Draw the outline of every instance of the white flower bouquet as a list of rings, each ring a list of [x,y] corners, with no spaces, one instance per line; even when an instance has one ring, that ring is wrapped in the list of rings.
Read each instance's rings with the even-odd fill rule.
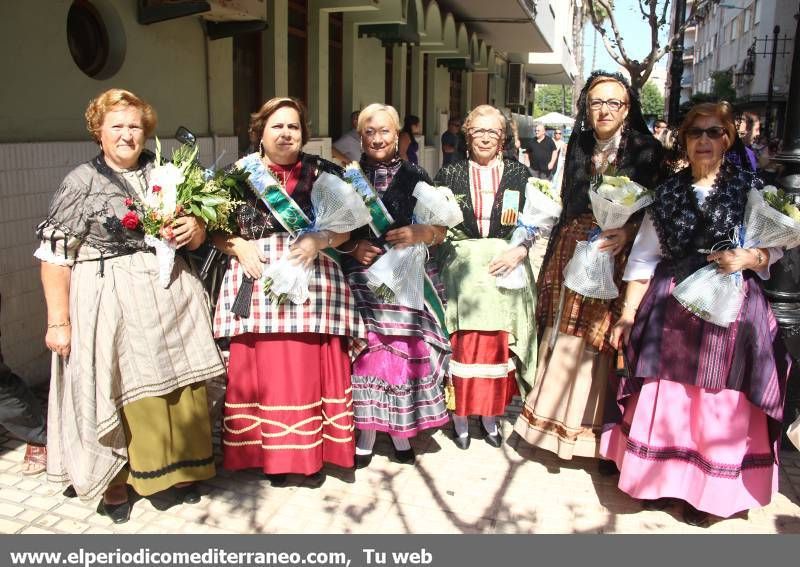
[[[553,193],[552,185],[549,181],[531,177],[528,181],[525,190],[525,204],[522,212],[518,215],[517,226],[510,239],[508,249],[512,249],[544,232],[549,231],[560,216],[562,207],[558,199]],[[497,287],[508,289],[522,289],[527,288],[529,284],[526,270],[521,263],[508,273],[497,276],[495,282]]]
[[[140,228],[144,231],[144,242],[155,250],[159,266],[159,284],[166,289],[170,282],[177,247],[172,226],[173,221],[181,215],[191,214],[204,222],[209,230],[229,231],[228,222],[236,202],[230,190],[238,182],[245,179],[248,175],[239,170],[208,175],[195,159],[199,150],[197,146],[184,145],[175,150],[170,162],[161,164],[161,142],[156,138],[156,164],[149,176],[148,186],[143,201],[138,203],[131,199],[125,201],[129,211],[121,220],[123,226],[132,230]]]
[[[608,300],[618,297],[619,292],[614,282],[614,256],[609,252],[599,250],[600,238],[595,238],[578,242],[573,256],[564,269],[564,286],[586,297]],[[601,230],[608,230],[623,227],[632,214],[653,203],[653,195],[644,187],[623,176],[603,176],[601,183],[595,188],[588,191],[595,219]]]
[[[352,185],[334,175],[324,172],[319,175],[312,188],[311,198],[315,219],[313,224],[299,233],[298,237],[310,232],[329,231],[335,233],[346,233],[365,225],[370,221],[370,214],[363,200]],[[309,297],[309,283],[312,273],[312,268],[307,268],[296,264],[288,258],[289,251],[276,263],[266,268],[262,277],[262,286],[265,294],[273,301],[279,304],[288,299],[291,303],[300,304],[305,303]]]
[[[744,231],[738,230],[727,244],[737,247],[757,248],[771,248],[775,247],[792,248],[800,245],[800,212],[797,207],[786,194],[772,186],[766,186],[762,192],[753,189],[749,192],[745,213]],[[687,309],[702,319],[722,327],[727,327],[737,319],[744,299],[743,278],[741,272],[726,274],[719,273],[715,264],[710,264],[701,268],[681,282],[673,290],[672,295]]]
[[[368,286],[383,300],[421,310],[424,306],[425,263],[427,258],[427,247],[422,243],[401,248],[393,247],[380,257],[367,271]],[[415,187],[412,194],[417,200],[413,213],[413,222],[417,224],[427,224],[451,228],[463,222],[463,214],[457,201],[451,190],[446,187],[435,187],[420,181]]]

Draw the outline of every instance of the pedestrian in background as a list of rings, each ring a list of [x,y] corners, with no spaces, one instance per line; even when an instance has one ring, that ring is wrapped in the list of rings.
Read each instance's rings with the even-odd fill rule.
[[[778,447],[789,362],[778,336],[778,325],[758,280],[769,279],[769,267],[783,255],[780,248],[737,248],[707,253],[743,224],[748,192],[763,187],[758,177],[722,159],[736,135],[730,105],[706,103],[693,107],[678,132],[691,164],[656,189],[656,198],[638,232],[624,276],[628,283],[621,315],[614,327],[611,342],[624,345],[630,374],[619,382],[615,395],[621,411],[607,415],[601,450],[603,457],[614,460],[620,470],[619,488],[653,509],[662,509],[676,499],[683,501],[683,519],[691,525],[708,526],[709,514],[728,517],[740,511],[767,505],[778,488]],[[720,273],[742,272],[745,297],[735,322],[725,328],[700,319],[671,297],[672,288],[708,262],[715,262]]]
[[[663,131],[667,130],[668,126],[666,122],[662,119],[655,119],[653,126],[653,135],[658,139],[660,135]]]
[[[144,497],[175,487],[171,494],[175,502],[197,503],[201,497],[193,483],[215,476],[208,402],[220,399],[224,367],[213,337],[203,286],[180,255],[176,255],[171,284],[166,289],[158,282],[159,262],[140,231],[126,228],[121,219],[129,217],[129,202],[144,202],[155,157],[144,149],[146,140],[156,129],[155,109],[128,90],[108,89],[90,102],[85,114],[87,128],[101,149],[99,155],[69,172],[53,198],[47,218],[37,228],[41,244],[34,255],[41,261],[41,275],[47,307],[46,345],[54,354],[48,406],[48,478],[73,486],[77,495],[88,500],[102,494],[97,511],[119,524],[128,520],[131,510],[127,484]],[[177,218],[172,224],[178,248],[196,249],[205,241],[205,224],[191,215]]]
[[[464,124],[470,159],[452,163],[438,172],[435,182],[450,188],[459,200],[465,221],[448,232],[448,238],[436,253],[447,298],[447,322],[453,353],[450,367],[455,396],[454,425],[454,441],[461,450],[469,448],[468,418],[472,415],[478,416],[483,438],[494,448],[502,445],[502,432],[496,418],[503,415],[514,394],[530,391],[536,362],[536,339],[534,313],[534,284],[528,252],[533,243],[532,235],[519,245],[511,247],[508,242],[517,225],[517,215],[525,206],[525,189],[529,173],[526,167],[517,161],[503,157],[503,141],[506,128],[505,117],[493,106],[481,105],[471,111]],[[496,277],[509,273],[523,264],[529,285],[521,289],[505,289],[497,286]]]
[[[564,287],[564,268],[573,256],[578,241],[587,241],[595,230],[596,222],[590,208],[588,192],[593,178],[604,173],[627,176],[645,187],[656,187],[664,149],[653,137],[642,116],[638,95],[620,74],[598,71],[589,76],[580,96],[575,126],[568,145],[562,195],[563,212],[550,237],[538,280],[537,325],[540,335],[539,361],[534,388],[526,400],[522,412],[515,425],[515,431],[530,444],[553,452],[563,459],[570,459],[574,456],[598,457],[604,402],[609,373],[614,369],[616,349],[610,342],[612,325],[622,306],[621,299],[606,301],[585,297]],[[600,249],[615,255],[614,278],[616,286],[621,286],[621,277],[641,216],[636,214],[624,227],[599,233],[603,239]],[[601,473],[614,473],[613,462],[601,461]]]
[[[560,194],[561,186],[563,179],[564,168],[566,156],[567,143],[563,141],[563,132],[561,128],[556,128],[553,133],[553,140],[558,152],[555,170],[552,179],[554,192],[555,196]]]
[[[343,258],[343,267],[368,331],[366,348],[354,359],[352,375],[354,421],[359,433],[356,448],[356,468],[364,468],[370,464],[378,431],[387,433],[392,441],[395,461],[412,465],[416,457],[409,441],[421,431],[442,426],[448,419],[443,391],[450,351],[449,341],[434,313],[427,308],[419,309],[404,306],[380,296],[368,286],[368,270],[384,251],[384,244],[401,247],[422,243],[431,246],[443,242],[445,227],[413,223],[413,213],[417,200],[412,194],[418,182],[432,182],[423,169],[399,157],[398,138],[402,136],[397,112],[393,107],[375,103],[362,110],[358,125],[364,151],[360,164],[361,174],[373,187],[379,199],[394,221],[389,231],[378,235],[365,226],[352,232],[351,239],[340,248],[348,255]],[[439,281],[433,262],[429,261],[425,268],[432,281]]]
[[[47,462],[46,439],[46,421],[40,405],[36,397],[26,383],[5,364],[0,350],[0,424],[17,437],[26,442],[26,449],[23,459],[21,471],[23,475],[30,476],[36,475],[45,471]],[[0,310],[2,304],[0,295]]]
[[[465,142],[460,134],[461,126],[461,121],[454,117],[451,117],[448,123],[448,129],[441,135],[442,155],[442,167],[452,163],[466,158],[465,147]]]
[[[351,113],[351,129],[344,134],[333,143],[332,148],[332,154],[334,159],[344,166],[354,161],[358,161],[361,155],[362,151],[360,144],[360,138],[357,133],[356,128],[360,111],[356,110]]]
[[[422,133],[421,121],[418,116],[412,115],[407,115],[404,120],[403,127],[399,134],[398,142],[398,151],[400,158],[415,165],[419,164],[418,155],[419,144],[415,138]]]
[[[529,158],[531,172],[533,177],[541,179],[550,180],[555,169],[558,157],[558,149],[552,138],[546,135],[546,130],[544,124],[535,124],[535,137],[529,141],[524,146]]]

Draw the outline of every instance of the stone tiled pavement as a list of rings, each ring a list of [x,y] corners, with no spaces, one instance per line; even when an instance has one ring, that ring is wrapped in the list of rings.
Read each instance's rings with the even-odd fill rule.
[[[315,489],[302,485],[302,477],[290,477],[290,485],[276,489],[254,471],[232,473],[219,468],[217,477],[201,484],[202,501],[195,505],[176,505],[162,512],[153,505],[169,504],[167,500],[136,499],[130,523],[117,526],[95,513],[96,503],[64,498],[58,485],[48,484],[43,475],[32,479],[18,473],[25,445],[0,433],[0,533],[497,533],[800,533],[800,452],[783,451],[779,491],[769,506],[717,523],[705,530],[682,524],[678,507],[663,512],[642,511],[639,505],[616,487],[614,478],[599,476],[594,460],[579,458],[571,462],[560,461],[548,452],[533,450],[514,435],[498,450],[481,440],[476,421],[472,426],[472,445],[468,451],[458,450],[445,430],[419,436],[412,444],[419,455],[415,466],[401,465],[388,458],[393,453],[387,437],[380,435],[371,467],[354,472],[331,468],[323,486]],[[513,413],[503,422],[506,434],[511,433]]]
[[[303,485],[301,477],[283,488],[274,488],[256,471],[230,473],[219,467],[217,477],[201,484],[203,500],[197,505],[178,505],[159,512],[167,500],[136,500],[130,522],[118,526],[95,513],[96,503],[63,498],[60,487],[47,483],[43,477],[29,478],[18,473],[25,446],[0,431],[0,533],[655,533],[800,533],[800,453],[793,450],[782,451],[779,489],[769,506],[712,525],[706,530],[683,524],[678,507],[661,512],[645,510],[615,486],[616,477],[600,477],[592,459],[578,458],[568,463],[545,451],[534,450],[514,435],[498,450],[481,441],[476,421],[471,423],[472,445],[467,452],[457,449],[445,430],[418,436],[412,443],[418,455],[415,467],[391,462],[392,447],[386,435],[379,435],[372,466],[354,473],[331,468],[324,486],[314,489]],[[504,433],[509,437],[519,406],[519,399],[503,422]],[[532,255],[537,265],[543,252],[544,241],[536,245]]]

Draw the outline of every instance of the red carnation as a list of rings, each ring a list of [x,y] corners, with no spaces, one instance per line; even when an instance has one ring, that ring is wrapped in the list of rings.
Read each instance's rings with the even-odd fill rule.
[[[134,230],[138,228],[140,221],[138,214],[134,211],[129,211],[121,220],[122,225],[126,228],[130,230]]]
[[[125,206],[129,208],[133,208],[134,207],[134,203],[133,199],[129,198],[126,198],[125,201]]]
[[[157,185],[154,185],[152,188],[152,193],[158,193],[161,191],[161,187]]]

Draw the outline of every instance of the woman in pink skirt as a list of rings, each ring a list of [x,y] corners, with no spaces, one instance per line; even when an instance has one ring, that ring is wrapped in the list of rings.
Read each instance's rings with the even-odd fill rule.
[[[617,382],[617,408],[608,408],[601,444],[601,456],[615,461],[620,470],[619,488],[642,501],[647,509],[664,509],[674,498],[684,502],[683,520],[692,525],[707,526],[711,516],[728,517],[743,510],[768,504],[777,487],[778,439],[788,367],[779,343],[776,321],[758,281],[769,277],[769,266],[782,256],[781,249],[741,248],[719,250],[719,243],[727,240],[743,222],[748,191],[761,186],[760,180],[723,159],[736,134],[729,104],[695,105],[678,133],[691,165],[661,185],[638,233],[623,277],[628,283],[622,314],[615,326],[611,341],[625,343],[628,374]],[[676,285],[711,261],[720,273],[742,273],[745,297],[736,320],[728,328],[705,321],[684,308],[671,294]]]

